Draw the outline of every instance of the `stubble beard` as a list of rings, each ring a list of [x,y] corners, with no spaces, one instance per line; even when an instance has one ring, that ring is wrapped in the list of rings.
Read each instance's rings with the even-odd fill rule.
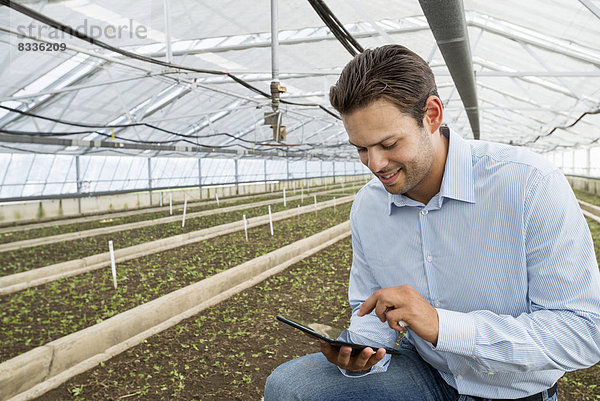
[[[429,175],[433,167],[434,159],[434,152],[432,144],[425,129],[423,127],[420,138],[419,148],[420,150],[418,154],[414,159],[407,163],[399,166],[401,169],[398,178],[402,180],[391,186],[383,185],[389,193],[406,195],[421,184]]]

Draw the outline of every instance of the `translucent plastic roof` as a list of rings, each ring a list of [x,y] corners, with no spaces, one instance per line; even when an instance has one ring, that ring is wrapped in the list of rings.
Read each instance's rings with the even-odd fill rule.
[[[315,105],[328,107],[327,91],[351,56],[337,41],[306,0],[279,0],[279,71],[281,84],[288,88],[282,99],[313,106],[281,104],[282,122],[287,128],[287,140],[282,144],[273,142],[271,127],[264,125],[264,114],[271,112],[270,100],[246,88],[225,75],[212,75],[180,70],[131,59],[70,36],[6,7],[0,7],[0,105],[45,117],[96,126],[88,128],[72,126],[0,109],[0,129],[18,135],[0,137],[0,152],[56,153],[72,155],[182,156],[193,157],[282,157],[356,160],[355,150],[348,143],[341,121]],[[596,146],[600,135],[600,114],[587,114],[572,127],[568,127],[584,114],[600,108],[600,0],[555,0],[503,1],[465,0],[464,5],[477,88],[481,139],[527,146],[541,152],[568,147]],[[240,0],[219,1],[169,0],[168,24],[163,0],[117,1],[69,0],[61,1],[20,1],[16,2],[111,45],[138,54],[165,60],[167,43],[171,42],[172,64],[228,72],[268,94],[271,78],[270,21],[270,0]],[[417,52],[432,65],[446,110],[446,122],[465,137],[473,135],[462,103],[418,1],[356,0],[326,0],[326,4],[364,48],[399,42]],[[55,44],[50,50],[28,50],[23,46],[35,43]],[[171,141],[165,144],[179,147],[162,151],[147,141]],[[154,127],[140,125],[109,129],[100,126],[146,123]],[[214,152],[198,151],[198,146],[214,147]],[[192,136],[186,143],[174,133]],[[35,133],[47,134],[43,138],[30,136]],[[57,48],[64,43],[67,50]]]

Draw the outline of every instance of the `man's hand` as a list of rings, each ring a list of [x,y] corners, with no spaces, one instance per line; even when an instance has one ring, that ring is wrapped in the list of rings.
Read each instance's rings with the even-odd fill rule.
[[[373,293],[361,306],[357,316],[363,316],[370,313],[374,308],[376,314],[382,322],[387,321],[391,328],[402,332],[405,329],[397,322],[404,321],[411,330],[425,340],[435,345],[437,344],[439,329],[439,321],[436,309],[425,300],[415,289],[408,285],[381,289]]]
[[[357,356],[351,356],[352,348],[347,346],[335,347],[324,341],[320,341],[321,347],[321,351],[326,357],[328,361],[343,369],[354,371],[361,371],[369,369],[385,357],[386,351],[382,348],[378,349],[374,354],[372,349],[368,347],[364,349]]]

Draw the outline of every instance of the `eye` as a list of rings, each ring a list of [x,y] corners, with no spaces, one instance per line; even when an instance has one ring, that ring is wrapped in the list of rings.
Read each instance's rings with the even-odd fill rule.
[[[381,148],[384,150],[389,150],[393,148],[394,148],[397,143],[398,142],[394,142],[394,143],[387,145],[383,145],[382,143]]]
[[[357,147],[358,154],[359,153],[364,153],[368,150],[365,148],[364,148]]]

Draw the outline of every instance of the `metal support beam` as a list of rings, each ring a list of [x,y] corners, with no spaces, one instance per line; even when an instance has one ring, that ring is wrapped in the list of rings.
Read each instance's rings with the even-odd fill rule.
[[[147,160],[148,176],[148,182],[149,196],[150,206],[152,206],[152,173],[151,158],[148,158]]]
[[[598,18],[600,19],[600,8],[595,5],[591,0],[579,0],[582,4]]]
[[[238,163],[239,159],[235,158],[234,161],[235,176],[234,176],[236,191],[236,196],[239,192],[239,187],[238,189],[239,181],[239,176]]]
[[[202,195],[202,179],[201,158],[199,158],[197,159],[198,169],[198,184],[200,192],[200,198]]]
[[[469,11],[467,18],[469,26],[474,26],[484,30],[504,37],[511,40],[520,40],[524,42],[549,51],[567,56],[585,62],[594,64],[600,67],[600,53],[595,49],[586,47],[568,42],[557,37],[553,37],[506,21],[497,19],[474,11]]]

